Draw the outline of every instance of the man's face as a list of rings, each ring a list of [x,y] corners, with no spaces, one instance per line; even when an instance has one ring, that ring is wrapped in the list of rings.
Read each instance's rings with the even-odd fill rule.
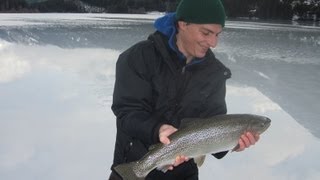
[[[187,58],[187,59],[195,57],[200,58],[204,57],[206,53],[210,47],[216,47],[218,39],[218,35],[220,34],[222,30],[222,26],[218,24],[196,24],[188,23],[181,21],[178,22],[179,30],[177,37],[177,45],[179,49]]]

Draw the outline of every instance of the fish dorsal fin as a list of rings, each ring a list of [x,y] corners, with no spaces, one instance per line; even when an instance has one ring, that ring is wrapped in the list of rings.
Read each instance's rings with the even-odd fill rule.
[[[203,156],[199,156],[194,158],[194,160],[198,167],[201,167],[203,164],[205,160],[205,156],[206,157],[204,154]]]
[[[198,122],[196,121],[200,119],[198,118],[185,118],[181,120],[179,128],[183,128],[189,126],[190,126],[196,122]]]

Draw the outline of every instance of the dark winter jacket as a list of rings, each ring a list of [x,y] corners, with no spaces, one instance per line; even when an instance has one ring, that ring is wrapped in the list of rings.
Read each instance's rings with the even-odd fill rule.
[[[179,129],[180,119],[187,118],[198,117],[203,118],[226,113],[225,93],[226,89],[225,85],[226,81],[231,75],[230,70],[223,65],[220,61],[216,59],[212,51],[210,49],[202,60],[195,60],[201,63],[194,62],[189,65],[184,64],[186,61],[178,57],[177,53],[170,48],[168,44],[168,37],[159,32],[155,32],[146,40],[138,43],[127,50],[120,55],[116,67],[116,79],[114,91],[112,109],[117,118],[117,133],[114,156],[114,162],[113,167],[122,163],[134,161],[139,159],[148,151],[148,147],[153,144],[159,143],[158,134],[160,126],[164,124],[171,124]],[[181,173],[192,172],[197,173],[197,168],[192,160],[174,169],[172,173]],[[223,157],[225,153],[217,153],[217,158]]]

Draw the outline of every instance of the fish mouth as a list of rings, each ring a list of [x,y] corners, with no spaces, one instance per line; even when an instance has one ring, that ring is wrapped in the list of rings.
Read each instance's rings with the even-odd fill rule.
[[[270,125],[271,123],[271,119],[270,119],[267,117],[265,117],[265,123],[266,125]]]
[[[264,117],[264,120],[262,125],[263,127],[259,133],[260,134],[261,134],[269,128],[271,124],[271,119],[267,118],[269,117]]]
[[[265,123],[268,128],[271,124],[271,119],[270,119],[266,117]]]

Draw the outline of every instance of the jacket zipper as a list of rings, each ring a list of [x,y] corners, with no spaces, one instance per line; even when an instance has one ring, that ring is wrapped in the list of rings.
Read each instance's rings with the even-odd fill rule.
[[[181,74],[185,74],[186,65],[182,67],[182,69]]]

